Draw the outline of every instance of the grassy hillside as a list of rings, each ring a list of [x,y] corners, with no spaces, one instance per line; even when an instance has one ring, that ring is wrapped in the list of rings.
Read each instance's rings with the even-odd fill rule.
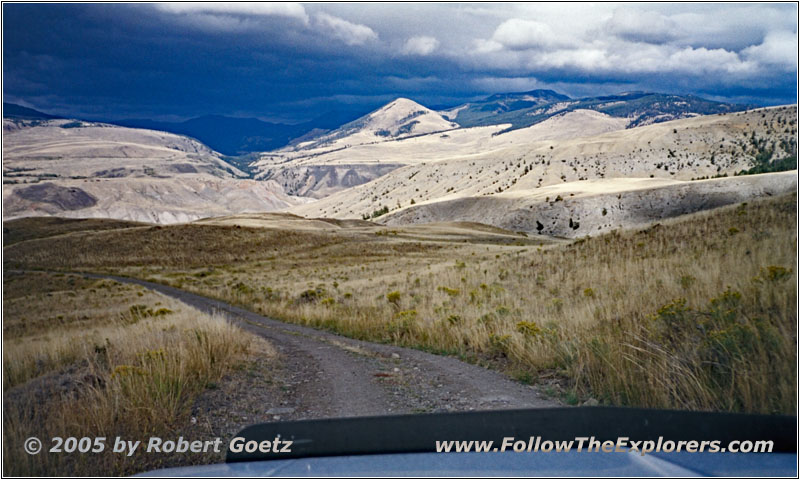
[[[56,217],[27,217],[4,223],[3,234],[3,241],[4,247],[18,242],[38,238],[42,238],[74,232],[83,231],[91,231],[95,232],[105,230],[134,227],[148,225],[142,223],[109,219],[72,219]]]
[[[353,337],[400,344],[453,355],[506,370],[521,380],[546,384],[573,404],[592,396],[605,404],[708,410],[793,413],[796,402],[796,240],[796,197],[792,195],[723,208],[669,221],[638,231],[615,232],[587,239],[539,246],[530,240],[513,245],[472,242],[465,237],[451,242],[435,234],[371,227],[323,231],[195,225],[85,233],[22,242],[5,248],[6,267],[80,269],[112,271],[162,282],[229,301],[289,321],[334,330]]]

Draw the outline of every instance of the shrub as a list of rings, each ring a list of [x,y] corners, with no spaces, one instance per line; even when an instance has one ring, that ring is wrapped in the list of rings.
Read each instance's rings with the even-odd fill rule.
[[[516,328],[518,332],[522,333],[524,336],[533,338],[536,337],[542,333],[542,329],[533,321],[521,321],[516,324]]]
[[[390,211],[388,206],[383,206],[383,207],[379,209],[372,212],[372,213],[370,217],[364,219],[374,219],[386,214]]]
[[[780,283],[791,277],[792,270],[781,266],[776,266],[763,267],[760,269],[759,273],[754,280],[759,283],[763,282],[770,283]]]
[[[301,293],[297,299],[296,303],[300,304],[307,303],[318,303],[319,299],[326,295],[325,289],[321,287],[317,287],[316,289],[310,289],[305,291]]]
[[[401,293],[398,291],[392,291],[385,295],[388,301],[388,302],[396,306],[398,306],[399,302],[401,298]]]
[[[439,286],[436,290],[441,291],[452,297],[456,296],[460,294],[460,290],[447,287],[448,286]]]
[[[400,311],[395,314],[395,318],[406,319],[415,319],[419,313],[415,310],[403,310],[405,311]]]

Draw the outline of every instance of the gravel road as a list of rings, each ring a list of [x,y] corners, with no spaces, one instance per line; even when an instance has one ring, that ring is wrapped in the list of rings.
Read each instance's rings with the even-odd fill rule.
[[[548,398],[535,387],[513,381],[498,372],[447,357],[395,346],[365,342],[302,326],[280,322],[220,301],[167,286],[137,279],[107,275],[83,274],[95,278],[106,278],[125,283],[134,284],[162,293],[204,312],[221,314],[244,329],[269,341],[279,352],[281,367],[281,383],[291,389],[291,404],[275,410],[285,419],[303,419],[429,412],[548,407],[559,405],[553,400]]]

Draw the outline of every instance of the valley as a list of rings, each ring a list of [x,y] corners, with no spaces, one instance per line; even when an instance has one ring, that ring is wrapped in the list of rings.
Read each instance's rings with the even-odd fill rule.
[[[3,395],[2,477],[223,476],[398,477],[552,477],[747,476],[797,477],[798,327],[798,7],[790,2],[700,3],[209,2],[4,2],[2,135]],[[581,455],[587,440],[594,452],[614,443],[619,454]]]

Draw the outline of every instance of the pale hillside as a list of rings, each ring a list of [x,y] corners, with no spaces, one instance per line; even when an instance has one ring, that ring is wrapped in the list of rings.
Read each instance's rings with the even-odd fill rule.
[[[533,191],[547,186],[582,180],[609,178],[648,178],[683,180],[733,173],[751,167],[757,155],[771,148],[776,157],[793,154],[796,147],[796,106],[761,109],[742,113],[705,116],[604,133],[587,137],[536,141],[486,153],[435,161],[424,161],[395,170],[385,176],[312,203],[290,209],[293,213],[309,216],[326,216],[340,218],[359,218],[385,208],[394,211],[416,205],[467,197],[491,196],[506,191]]]
[[[376,179],[401,166],[488,153],[535,141],[570,138],[614,131],[625,127],[626,120],[587,110],[579,110],[556,116],[531,127],[501,133],[510,125],[452,129],[447,131],[390,140],[383,140],[354,145],[277,151],[264,154],[256,164],[259,178],[274,179],[292,194],[322,198],[338,191]]]
[[[197,141],[169,133],[70,120],[28,121],[4,120],[3,151],[3,214],[5,219],[39,215],[55,215],[78,218],[101,217],[162,223],[184,222],[208,216],[244,212],[275,210],[302,203],[302,199],[288,196],[276,182],[259,182],[245,179],[245,174],[222,160],[220,155]]]
[[[466,197],[414,206],[380,217],[386,225],[405,225],[453,220],[479,222],[510,230],[542,235],[573,238],[602,233],[612,230],[646,226],[655,221],[767,196],[774,196],[797,191],[797,171],[693,181],[680,181],[665,179],[637,178],[598,179],[565,183],[532,190],[517,189],[490,196]]]
[[[160,131],[128,128],[99,123],[70,120],[52,120],[44,122],[27,122],[4,119],[3,151],[4,155],[3,170],[4,179],[16,178],[23,182],[35,178],[67,178],[86,177],[93,178],[150,177],[195,174],[206,174],[221,178],[247,177],[244,173],[220,159],[220,155],[199,142],[190,138]]]

